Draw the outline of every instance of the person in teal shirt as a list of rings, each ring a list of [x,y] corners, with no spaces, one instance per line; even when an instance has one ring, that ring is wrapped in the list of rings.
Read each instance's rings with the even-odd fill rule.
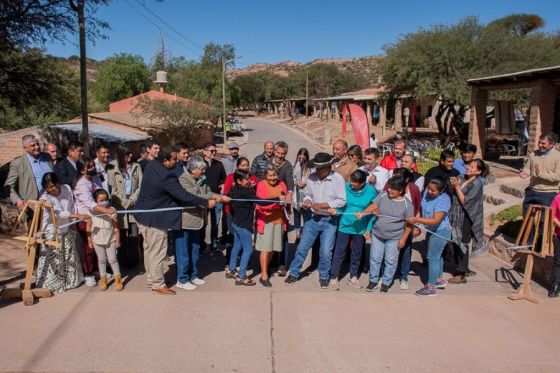
[[[379,192],[371,185],[367,183],[367,174],[361,170],[355,170],[350,176],[350,182],[346,184],[346,196],[347,202],[345,207],[341,209],[328,209],[330,215],[342,214],[341,215],[330,274],[330,282],[329,287],[336,290],[338,289],[338,278],[340,274],[340,270],[345,257],[349,241],[351,241],[351,251],[350,276],[347,283],[357,288],[362,287],[358,279],[358,273],[362,255],[363,248],[365,243],[365,238],[369,238],[370,233],[376,217],[372,214],[366,215],[359,219],[354,214],[358,212],[361,212],[373,202]]]

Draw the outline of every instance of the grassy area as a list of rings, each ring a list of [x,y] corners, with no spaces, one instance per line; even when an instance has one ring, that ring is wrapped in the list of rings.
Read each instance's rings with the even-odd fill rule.
[[[509,237],[513,238],[517,237],[517,235],[521,228],[522,220],[522,206],[518,205],[514,205],[495,214],[492,214],[489,218],[491,224],[502,224],[497,227],[497,231]]]
[[[495,214],[492,214],[489,219],[492,224],[499,222],[503,222],[514,221],[519,220],[522,216],[522,205],[514,205]]]
[[[425,175],[428,170],[433,167],[437,165],[438,163],[430,160],[422,161],[423,160],[418,160],[417,163],[418,168],[418,172],[422,174],[423,175]]]

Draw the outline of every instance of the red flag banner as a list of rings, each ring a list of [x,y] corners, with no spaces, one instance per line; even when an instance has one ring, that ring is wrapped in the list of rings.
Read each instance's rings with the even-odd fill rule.
[[[369,147],[369,138],[368,123],[366,115],[362,107],[356,104],[349,104],[349,108],[351,117],[352,127],[354,133],[355,139],[355,144],[359,145],[363,151]]]
[[[343,105],[342,120],[342,137],[345,138],[347,133],[347,118],[348,106],[345,102]]]

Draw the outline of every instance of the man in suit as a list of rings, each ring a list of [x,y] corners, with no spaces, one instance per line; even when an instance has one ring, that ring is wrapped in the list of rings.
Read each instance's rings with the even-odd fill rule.
[[[208,208],[213,208],[216,202],[212,200],[208,201],[185,191],[181,186],[177,177],[173,175],[172,170],[176,167],[177,155],[175,151],[160,150],[157,159],[149,162],[144,173],[140,191],[135,207],[138,210],[179,207],[178,202],[184,205]],[[161,212],[137,213],[133,214],[138,223],[140,232],[144,238],[144,262],[146,271],[147,283],[154,294],[169,295],[174,295],[175,291],[167,287],[164,280],[164,269],[163,265],[167,249],[167,230],[181,230],[181,209]]]
[[[82,142],[72,141],[68,144],[67,157],[56,164],[54,171],[57,175],[61,181],[61,184],[66,184],[72,186],[75,177],[77,172],[76,162],[84,156],[84,148]]]
[[[10,200],[17,206],[19,210],[23,210],[26,200],[37,200],[43,191],[41,183],[44,173],[52,172],[53,168],[49,154],[41,152],[38,139],[32,135],[26,135],[22,137],[22,143],[25,154],[16,158],[11,162],[8,176],[4,185],[10,188]]]

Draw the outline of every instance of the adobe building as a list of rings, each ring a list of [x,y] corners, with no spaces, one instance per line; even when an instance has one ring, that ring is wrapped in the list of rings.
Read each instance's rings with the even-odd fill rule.
[[[538,140],[541,134],[548,132],[560,133],[560,98],[559,94],[560,80],[560,66],[548,67],[528,70],[507,74],[471,79],[467,81],[471,89],[471,107],[469,133],[469,141],[478,147],[480,156],[484,157],[486,138],[488,96],[489,92],[497,90],[508,90],[526,88],[531,89],[529,113],[527,153],[531,152],[538,148]]]

